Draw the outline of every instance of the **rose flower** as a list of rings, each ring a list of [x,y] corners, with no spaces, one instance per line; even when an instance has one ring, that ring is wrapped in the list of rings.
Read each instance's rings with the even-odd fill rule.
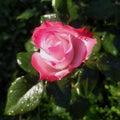
[[[93,33],[89,31],[86,27],[80,28],[74,28],[68,25],[64,25],[60,22],[53,22],[49,20],[47,20],[40,26],[35,28],[35,29],[32,36],[33,41],[36,46],[36,47],[40,49],[40,52],[37,52],[33,53],[32,57],[32,61],[31,61],[33,66],[40,74],[40,80],[47,80],[53,82],[51,81],[61,80],[62,78],[70,73],[76,68],[83,62],[84,62],[87,57],[91,54],[93,48],[96,43],[96,39],[94,38],[93,37]]]

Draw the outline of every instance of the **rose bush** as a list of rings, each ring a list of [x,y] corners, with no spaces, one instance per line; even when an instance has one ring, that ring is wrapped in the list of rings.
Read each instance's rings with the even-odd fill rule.
[[[36,47],[40,49],[40,52],[35,52],[32,56],[32,61],[31,61],[33,66],[40,74],[40,80],[45,80],[52,81],[59,80],[68,74],[74,69],[78,67],[84,60],[85,62],[86,57],[91,54],[92,50],[92,49],[96,43],[96,39],[94,38],[93,37],[93,33],[89,31],[86,27],[80,28],[74,28],[68,25],[62,25],[62,23],[60,22],[53,22],[49,20],[47,20],[40,26],[35,28],[34,32],[33,33],[32,38]]]

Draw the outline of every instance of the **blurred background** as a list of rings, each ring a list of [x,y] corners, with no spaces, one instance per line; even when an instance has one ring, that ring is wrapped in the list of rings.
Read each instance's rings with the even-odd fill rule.
[[[4,0],[0,2],[0,120],[97,120],[120,120],[120,0]],[[98,67],[100,73],[99,80],[99,85],[94,89],[99,93],[96,98],[92,96],[89,98],[90,106],[89,106],[83,102],[78,101],[75,105],[73,105],[70,113],[66,112],[60,111],[55,112],[54,105],[46,99],[43,105],[31,112],[23,115],[9,116],[4,115],[4,110],[6,102],[8,89],[12,81],[14,80],[15,76],[21,76],[24,72],[18,66],[16,60],[16,55],[18,52],[25,51],[24,43],[30,39],[34,28],[40,25],[40,23],[46,19],[51,19],[55,20],[53,15],[55,15],[57,19],[61,21],[65,24],[69,24],[74,27],[79,27],[86,26],[95,33],[95,37],[98,39],[99,43],[96,48],[97,49],[94,53],[94,59],[98,55],[102,55],[102,56],[99,62],[102,63]],[[84,105],[77,108],[76,107],[79,103]],[[49,15],[46,17],[45,15]]]

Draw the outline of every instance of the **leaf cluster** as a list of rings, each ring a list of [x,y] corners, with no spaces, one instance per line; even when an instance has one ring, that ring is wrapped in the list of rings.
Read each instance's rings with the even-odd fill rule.
[[[8,90],[6,106],[1,102],[2,109],[5,106],[4,114],[13,117],[4,117],[0,115],[1,119],[17,119],[19,116],[19,119],[32,120],[97,120],[114,120],[112,119],[118,120],[120,117],[120,73],[119,75],[120,67],[120,33],[119,35],[120,27],[120,0],[52,0],[43,0],[39,1],[35,0],[27,1],[7,0],[5,1],[1,1],[0,7],[0,12],[2,16],[0,20],[0,27],[5,30],[1,32],[0,38],[1,40],[0,49],[5,52],[1,53],[0,52],[1,60],[0,64],[2,69],[1,72],[2,78],[4,78],[4,82],[0,78],[0,87],[2,88],[0,91],[1,97],[1,101],[6,99],[2,93],[6,93],[8,86],[2,87],[2,85],[7,84],[10,86]],[[91,55],[89,57],[80,67],[76,69],[68,76],[59,81],[51,83],[43,81],[39,81],[39,76],[37,72],[32,68],[31,63],[31,56],[33,52],[38,50],[31,41],[30,37],[35,26],[36,26],[48,19],[55,21],[61,21],[65,24],[69,24],[75,27],[80,27],[85,26],[93,32],[94,32],[94,37],[97,38],[97,44],[94,48]],[[10,82],[8,82],[8,78],[10,80],[12,72],[15,71],[13,78]],[[16,56],[17,60],[17,65],[15,61],[14,62]],[[11,63],[10,66],[6,64]],[[2,112],[4,111],[0,109]]]

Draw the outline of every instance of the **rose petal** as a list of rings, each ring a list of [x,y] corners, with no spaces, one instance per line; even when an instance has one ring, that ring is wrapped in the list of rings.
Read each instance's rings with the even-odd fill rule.
[[[41,57],[39,53],[35,52],[32,56],[32,61],[31,61],[33,66],[40,74],[40,80],[44,80],[45,79],[51,81],[57,80],[59,78],[55,76],[55,73],[58,71],[54,69],[44,62],[44,61]]]
[[[47,80],[51,82],[58,80],[59,80],[71,72],[71,69],[67,68],[68,69],[64,69],[60,71],[61,70],[58,71],[52,68],[47,64],[46,64],[42,58],[41,59],[39,52],[38,54],[37,52],[33,54],[32,57],[32,64],[35,69],[40,73],[40,80]]]
[[[55,73],[55,77],[56,75],[59,79],[60,80],[65,76],[71,72],[72,72],[72,69],[68,67],[68,68],[62,70]]]
[[[70,46],[68,50],[66,52],[61,60],[59,60],[49,54],[48,54],[43,50],[41,48],[40,54],[41,56],[47,64],[56,69],[60,69],[59,70],[63,69],[69,65],[73,59],[74,53],[73,48],[71,43]]]
[[[48,48],[48,50],[49,54],[59,60],[63,58],[64,54],[65,55],[63,46],[61,42],[59,42],[54,46],[52,46]]]
[[[87,50],[87,56],[91,54],[92,52],[92,50],[94,46],[97,42],[97,40],[93,38],[86,37],[82,37],[82,40],[86,46]]]
[[[65,25],[65,26],[60,22],[53,22],[49,20],[47,20],[40,26],[35,29],[33,34],[32,38],[36,46],[41,49],[39,54],[38,52],[37,52],[33,54],[32,59],[32,64],[35,69],[40,72],[40,79],[45,79],[49,81],[54,81],[62,78],[68,74],[75,68],[79,66],[86,58],[87,56],[91,54],[93,48],[96,43],[96,39],[93,38],[93,33],[89,31],[86,27],[80,28],[74,28],[68,25]]]
[[[71,64],[70,63],[70,67],[76,68],[77,67],[85,60],[87,53],[87,49],[85,45],[81,40],[74,37],[70,36],[72,41],[74,52],[74,58]]]
[[[93,37],[93,33],[89,31],[86,27],[81,28],[75,29],[78,33],[80,36],[85,36],[93,38],[91,37]]]
[[[41,28],[45,28],[48,27],[46,28],[50,27],[54,27],[55,25],[56,28],[60,26],[61,27],[62,25],[63,27],[62,22],[55,22],[48,20],[46,20],[41,26]]]
[[[41,37],[43,41],[44,41],[46,37],[45,32],[45,30],[43,29],[40,28],[42,27],[36,27],[32,36],[32,39],[37,48],[40,48],[41,39]]]

